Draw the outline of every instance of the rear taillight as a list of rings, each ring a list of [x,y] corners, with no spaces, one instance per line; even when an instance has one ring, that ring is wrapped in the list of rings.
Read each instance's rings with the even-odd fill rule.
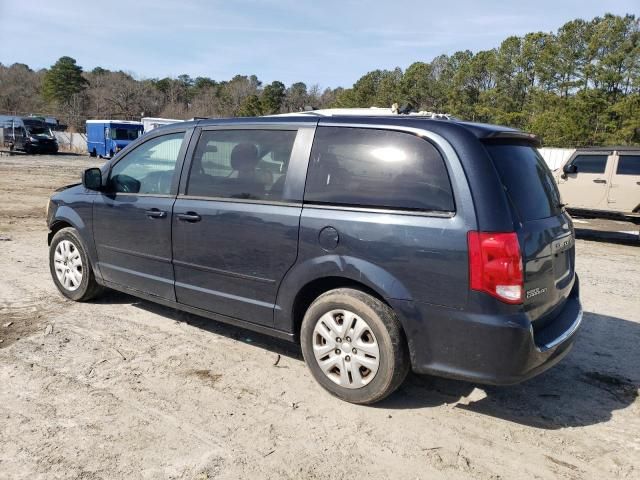
[[[522,258],[517,235],[513,232],[505,233],[469,231],[468,236],[470,283],[471,289],[488,293],[506,303],[515,304],[522,303],[523,289],[523,279]]]

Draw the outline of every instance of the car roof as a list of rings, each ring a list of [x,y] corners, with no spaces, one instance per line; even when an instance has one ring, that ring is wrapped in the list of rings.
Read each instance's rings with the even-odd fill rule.
[[[576,148],[576,153],[593,152],[602,152],[623,151],[627,151],[640,152],[640,146],[599,146],[597,147],[580,147]]]
[[[304,114],[295,115],[225,118],[211,118],[201,119],[160,126],[153,130],[167,130],[179,126],[183,128],[215,126],[270,124],[300,124],[341,125],[394,126],[415,128],[436,131],[444,133],[448,131],[454,132],[464,130],[479,139],[510,139],[537,143],[537,138],[532,134],[508,127],[474,122],[468,122],[455,119],[435,118],[401,114],[395,115],[339,115],[323,116]]]

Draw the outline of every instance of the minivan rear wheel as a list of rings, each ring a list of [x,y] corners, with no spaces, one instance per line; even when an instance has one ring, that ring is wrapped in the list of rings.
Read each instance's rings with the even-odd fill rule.
[[[97,283],[84,246],[81,241],[77,230],[71,227],[61,229],[55,234],[51,242],[49,253],[49,262],[51,275],[58,290],[66,297],[75,301],[87,301],[94,298],[102,292],[102,287]]]
[[[346,401],[358,404],[371,404],[381,400],[397,389],[406,377],[409,369],[409,358],[403,331],[392,309],[377,298],[355,289],[341,288],[325,292],[313,302],[305,314],[301,328],[301,342],[304,358],[314,377],[327,391]]]

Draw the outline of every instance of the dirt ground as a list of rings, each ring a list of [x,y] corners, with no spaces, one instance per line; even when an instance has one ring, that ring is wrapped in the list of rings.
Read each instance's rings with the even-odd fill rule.
[[[461,382],[411,375],[400,391],[375,407],[353,406],[329,396],[311,379],[297,347],[113,292],[93,303],[78,304],[62,299],[49,278],[44,210],[47,197],[57,187],[77,181],[82,170],[92,164],[88,157],[61,156],[0,156],[0,442],[0,479],[204,479],[208,478],[337,479],[341,478],[464,479],[587,479],[640,479],[640,248],[631,236],[625,244],[609,243],[595,235],[577,241],[577,263],[585,312],[584,327],[572,352],[559,366],[534,379],[514,387],[485,387]],[[627,231],[633,227],[613,225],[612,230]]]

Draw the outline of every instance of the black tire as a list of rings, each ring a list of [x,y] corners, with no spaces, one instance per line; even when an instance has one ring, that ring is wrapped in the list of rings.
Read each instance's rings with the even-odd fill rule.
[[[66,297],[75,301],[82,302],[90,300],[102,293],[103,289],[95,280],[95,276],[84,246],[76,229],[71,227],[67,227],[62,229],[55,234],[51,242],[49,250],[49,262],[50,270],[54,283],[60,292]],[[81,259],[82,265],[82,276],[79,285],[72,290],[66,288],[57,276],[55,264],[55,252],[59,244],[65,240],[69,242],[77,251]]]
[[[300,333],[303,356],[316,381],[333,395],[343,400],[357,404],[372,404],[383,399],[396,390],[403,382],[409,370],[410,364],[405,335],[395,314],[391,308],[376,298],[361,291],[349,288],[341,288],[326,292],[317,298],[308,309],[303,320]],[[375,337],[379,348],[379,363],[377,372],[367,384],[358,388],[347,388],[337,384],[324,373],[315,357],[313,347],[315,325],[322,316],[334,310],[347,310],[354,313],[366,322]]]

